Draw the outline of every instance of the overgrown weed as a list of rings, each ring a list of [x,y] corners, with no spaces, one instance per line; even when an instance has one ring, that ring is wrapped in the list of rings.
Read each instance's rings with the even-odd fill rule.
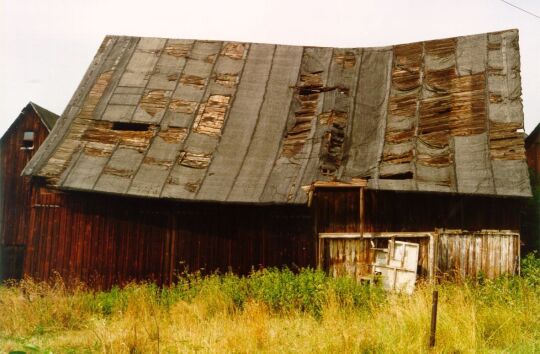
[[[302,269],[295,272],[288,269],[269,268],[252,272],[248,277],[241,277],[231,274],[181,274],[173,286],[161,288],[151,283],[133,283],[121,288],[115,287],[107,291],[93,291],[80,284],[67,285],[58,277],[48,284],[27,279],[0,287],[0,351],[12,350],[54,352],[229,352],[247,353],[256,352],[427,352],[432,286],[421,282],[412,296],[384,292],[381,288],[360,284],[350,278],[333,278],[318,270]],[[493,280],[467,281],[457,284],[448,282],[439,285],[440,297],[436,352],[532,352],[540,350],[540,259],[533,254],[523,259],[521,277],[502,277]]]

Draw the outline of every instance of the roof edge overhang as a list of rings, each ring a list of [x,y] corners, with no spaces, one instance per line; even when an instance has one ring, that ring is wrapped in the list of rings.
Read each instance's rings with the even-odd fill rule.
[[[533,198],[529,196],[503,195],[472,193],[445,192],[437,191],[407,190],[407,191],[387,189],[380,189],[368,188],[366,179],[355,183],[318,181],[308,186],[304,186],[303,189],[307,194],[312,193],[319,189],[326,190],[330,190],[336,193],[362,188],[367,191],[389,193],[393,193],[397,195],[428,195],[444,197],[457,197],[470,199],[481,198],[518,200],[527,201]],[[117,198],[134,199],[157,201],[163,201],[169,203],[182,203],[205,204],[255,206],[311,207],[311,198],[302,203],[294,202],[287,203],[279,202],[257,202],[235,201],[224,201],[204,199],[160,198],[156,197],[130,194],[126,193],[122,194],[104,191],[90,191],[82,189],[69,188],[61,187],[63,188],[47,187],[62,193],[68,193],[73,192],[88,195],[113,196]],[[32,177],[32,179],[41,179],[41,177]]]

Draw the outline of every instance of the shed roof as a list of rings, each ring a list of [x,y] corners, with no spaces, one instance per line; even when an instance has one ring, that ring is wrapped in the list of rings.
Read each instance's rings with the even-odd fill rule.
[[[375,48],[325,48],[249,43],[112,36],[106,37],[57,126],[25,169],[24,174],[43,177],[56,188],[171,199],[259,203],[306,203],[306,196],[300,187],[318,180],[369,179],[369,188],[521,196],[531,195],[524,153],[523,118],[517,29],[500,32]]]

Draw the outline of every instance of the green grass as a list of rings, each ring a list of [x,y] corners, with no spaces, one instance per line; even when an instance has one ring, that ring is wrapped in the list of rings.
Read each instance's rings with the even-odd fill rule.
[[[88,290],[83,285],[67,288],[60,279],[48,284],[35,282],[29,279],[7,286],[0,286],[0,351],[47,352],[166,352],[231,352],[240,353],[269,352],[273,353],[302,352],[328,353],[333,352],[379,353],[438,352],[444,353],[493,352],[512,352],[531,353],[540,351],[540,259],[531,254],[522,261],[522,276],[439,285],[440,297],[436,347],[432,351],[427,347],[431,304],[432,285],[420,283],[412,296],[384,292],[378,288],[359,284],[349,278],[332,278],[319,270],[303,269],[296,273],[286,269],[269,269],[253,272],[249,277],[240,277],[230,274],[203,276],[195,274],[184,274],[173,287],[161,289],[153,284],[141,283],[99,292]]]

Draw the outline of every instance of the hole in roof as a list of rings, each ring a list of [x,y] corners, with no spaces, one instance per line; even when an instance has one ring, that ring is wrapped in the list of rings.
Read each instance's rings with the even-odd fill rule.
[[[396,174],[381,176],[378,178],[383,179],[402,180],[404,180],[413,179],[413,173],[409,171],[409,172],[400,173]]]
[[[150,124],[142,123],[122,122],[113,122],[112,129],[112,130],[125,131],[148,131],[150,126]]]

